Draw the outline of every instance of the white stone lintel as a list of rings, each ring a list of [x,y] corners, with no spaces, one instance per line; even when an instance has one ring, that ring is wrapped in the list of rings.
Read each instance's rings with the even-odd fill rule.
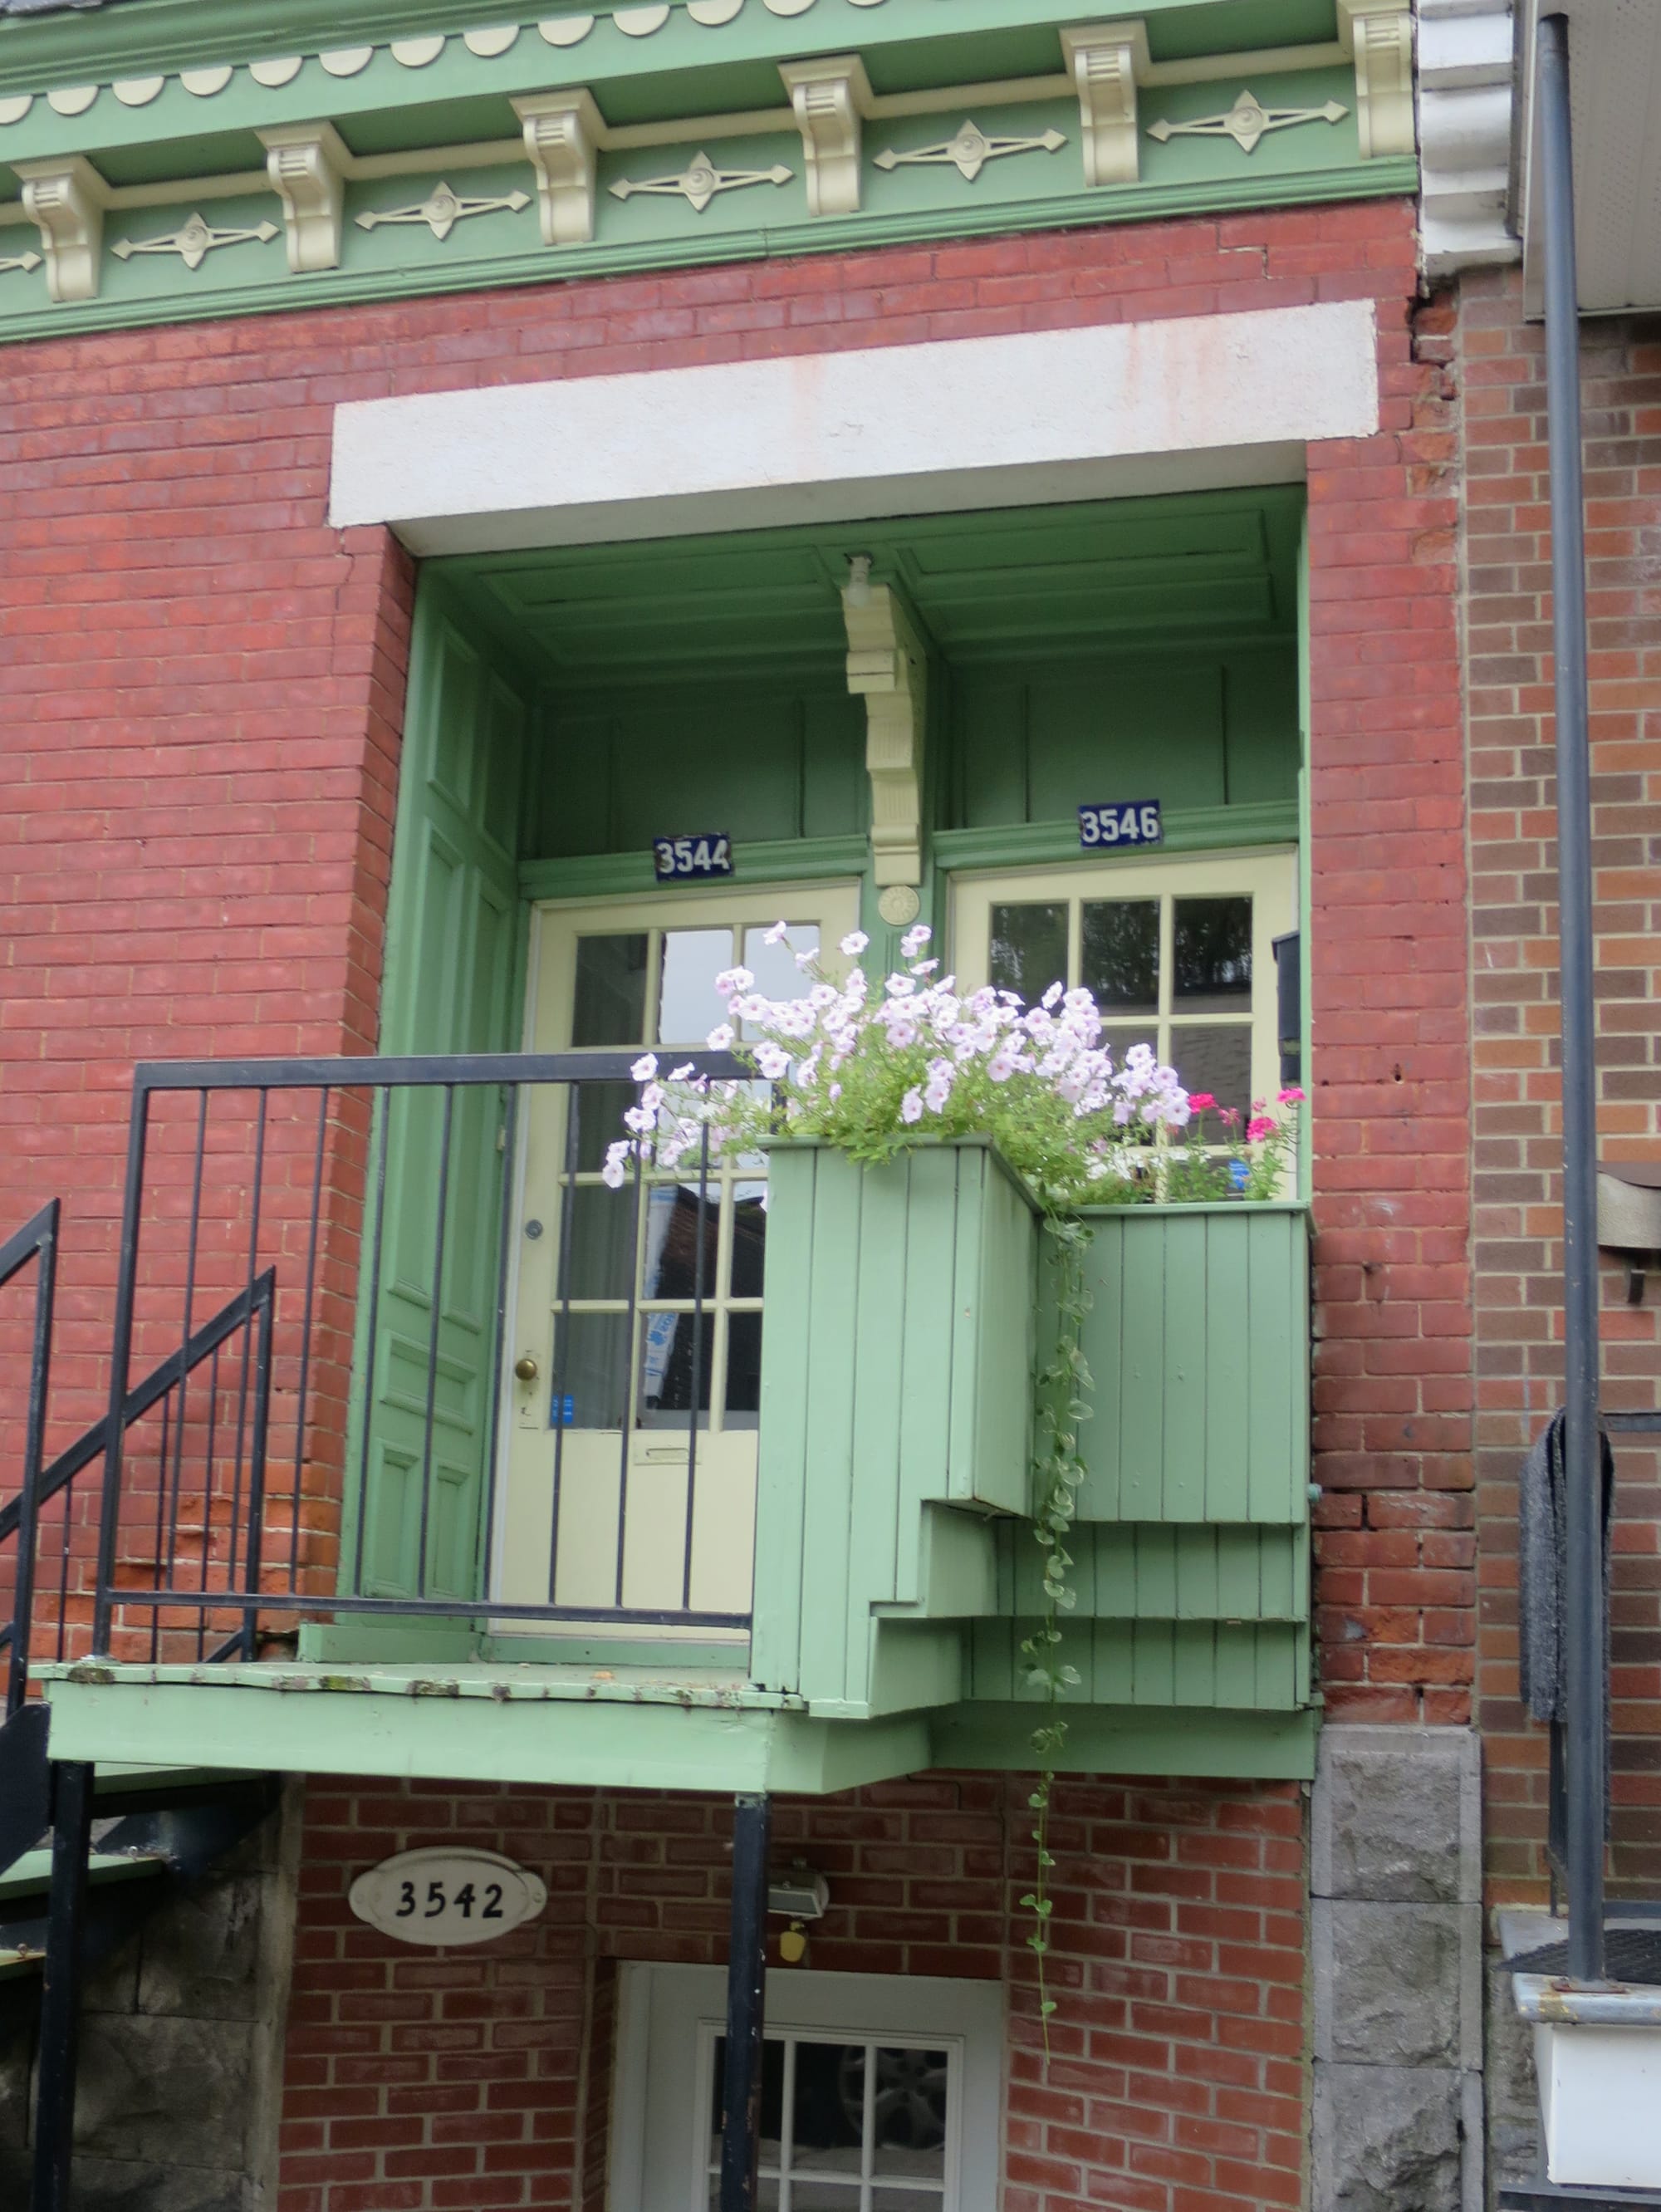
[[[385,523],[419,555],[630,540],[657,536],[1299,480],[1310,441],[1370,436],[1379,421],[1375,311],[1366,301],[803,355],[346,403],[335,411],[330,514],[335,526]]]

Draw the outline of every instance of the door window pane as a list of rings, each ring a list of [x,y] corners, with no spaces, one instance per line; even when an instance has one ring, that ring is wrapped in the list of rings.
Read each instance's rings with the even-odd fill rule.
[[[948,2053],[912,2047],[877,2048],[872,2055],[876,2070],[873,2099],[874,2173],[883,2179],[943,2179],[949,2073]]]
[[[645,1034],[648,938],[645,932],[581,937],[578,941],[571,1043],[577,1048],[633,1045],[640,1042]]]
[[[616,1193],[603,1186],[582,1185],[568,1193],[571,1212],[567,1267],[561,1293],[573,1299],[627,1299],[634,1256],[635,1194],[629,1188]]]
[[[719,1189],[712,1185],[700,1205],[697,1187],[677,1184],[653,1186],[649,1192],[641,1294],[646,1301],[694,1299],[699,1286],[700,1232],[702,1240],[701,1285],[706,1301],[716,1292],[719,1206]]]
[[[764,997],[776,1000],[795,999],[811,985],[797,963],[796,955],[819,951],[819,931],[816,924],[790,924],[785,939],[778,945],[767,945],[764,928],[751,927],[745,933],[743,964],[754,975],[755,990]]]
[[[703,1046],[709,1031],[726,1018],[726,1002],[715,993],[714,978],[733,964],[733,932],[724,928],[664,930],[662,937],[657,1036],[658,1043],[689,1047]]]
[[[1015,991],[1028,1005],[1037,1003],[1052,981],[1067,982],[1068,905],[1064,901],[1050,903],[994,905],[991,909],[989,979],[995,988]]]
[[[1081,985],[1092,991],[1101,1011],[1157,1015],[1159,1006],[1159,958],[1160,905],[1156,899],[1084,902],[1082,911]]]
[[[1184,1086],[1191,1092],[1211,1093],[1222,1107],[1231,1108],[1243,1115],[1249,1112],[1252,1093],[1252,1031],[1249,1026],[1228,1024],[1174,1026],[1172,1032],[1172,1061]]]
[[[549,1409],[550,1425],[559,1425],[560,1397],[569,1403],[568,1427],[620,1430],[623,1424],[630,1328],[628,1315],[576,1313],[557,1318],[555,1343],[555,1367]]]
[[[700,1336],[698,1350],[700,1427],[707,1425],[714,1335],[713,1319],[706,1313],[700,1332],[694,1332],[694,1316],[683,1313],[653,1313],[643,1316],[641,1334],[640,1401],[636,1425],[645,1429],[674,1426],[685,1429],[692,1391],[694,1333]]]
[[[725,1397],[725,1426],[729,1429],[752,1429],[758,1426],[762,1315],[759,1312],[732,1313],[729,1318]]]
[[[639,1094],[631,1082],[586,1082],[573,1086],[568,1096],[578,1118],[577,1165],[579,1171],[595,1172],[603,1165],[609,1146],[623,1133],[622,1115],[638,1102]]]
[[[733,1193],[732,1238],[730,1293],[736,1298],[758,1298],[762,1295],[767,1217],[766,1184],[736,1184]]]
[[[1252,902],[1249,896],[1179,897],[1175,900],[1173,996],[1183,1012],[1232,1012],[1249,1005],[1252,985]]]

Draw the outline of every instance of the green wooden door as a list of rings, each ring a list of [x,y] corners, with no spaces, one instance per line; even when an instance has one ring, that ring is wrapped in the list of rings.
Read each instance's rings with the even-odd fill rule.
[[[476,1597],[481,1589],[482,1506],[494,1373],[504,1097],[494,1086],[455,1090],[446,1155],[444,1093],[426,1089],[394,1095],[379,1135],[386,1146],[385,1198],[378,1310],[361,1317],[359,1374],[366,1375],[368,1425],[361,1593],[375,1596]],[[394,851],[380,1048],[385,1054],[504,1050],[518,1042],[519,976],[517,848],[527,713],[524,699],[453,624],[438,592],[427,589],[418,610]],[[356,1529],[349,1528],[344,1581],[357,1582]],[[349,1497],[365,1463],[361,1431],[349,1463]],[[426,1438],[429,1368],[436,1370],[431,1447]],[[367,1308],[370,1277],[367,1250],[361,1298]],[[437,1284],[437,1360],[431,1360]]]

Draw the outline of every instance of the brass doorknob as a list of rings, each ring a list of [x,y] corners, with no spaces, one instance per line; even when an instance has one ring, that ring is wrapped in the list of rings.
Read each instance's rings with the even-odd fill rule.
[[[517,1378],[521,1382],[528,1384],[537,1379],[540,1370],[538,1363],[534,1356],[525,1353],[516,1361],[513,1371]]]

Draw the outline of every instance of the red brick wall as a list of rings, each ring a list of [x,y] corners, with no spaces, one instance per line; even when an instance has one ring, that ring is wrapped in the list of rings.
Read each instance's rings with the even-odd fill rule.
[[[1465,969],[1452,453],[1435,319],[1409,326],[1415,283],[1411,205],[1387,201],[702,270],[32,344],[9,351],[0,422],[9,459],[0,496],[0,621],[9,666],[0,825],[1,1224],[23,1218],[44,1190],[64,1190],[70,1214],[55,1428],[63,1435],[100,1413],[126,1084],[137,1055],[355,1049],[373,1039],[409,574],[375,532],[333,534],[324,522],[330,408],[345,398],[806,350],[1365,297],[1377,300],[1385,417],[1378,436],[1309,453],[1315,1154],[1319,1604],[1330,1711],[1376,1718],[1463,1717],[1471,1661]]]
[[[1501,1897],[1537,1890],[1545,1824],[1545,1734],[1525,1721],[1516,1693],[1516,1475],[1520,1459],[1561,1398],[1561,1133],[1556,949],[1553,674],[1543,330],[1522,320],[1519,279],[1509,272],[1464,280],[1458,341],[1466,451],[1472,903],[1478,1504],[1482,1558],[1479,1711],[1486,1746],[1489,1880]],[[1661,527],[1661,324],[1586,323],[1583,366],[1596,915],[1599,1152],[1609,1159],[1661,1160],[1661,617],[1654,586]],[[1653,1893],[1661,1875],[1661,1497],[1654,1449],[1618,1441],[1612,1685],[1616,1886]],[[1604,1271],[1601,1335],[1607,1405],[1646,1409],[1661,1401],[1661,1298],[1628,1306],[1623,1273]]]
[[[1056,1855],[1052,2057],[1044,2060],[1019,1897],[1031,1878],[1026,1777],[930,1775],[822,1801],[778,1801],[774,1856],[806,1858],[829,1877],[833,1906],[811,1935],[810,1968],[1003,1980],[1009,2006],[1006,2212],[1246,2212],[1299,2203],[1303,2139],[1305,1813],[1297,1785],[1067,1780],[1058,1786],[1051,1837]],[[318,1780],[306,1804],[277,2212],[456,2212],[597,2201],[605,2116],[607,1971],[622,1959],[719,1963],[724,1955],[731,1807],[712,1798]],[[501,1849],[544,1877],[551,1896],[544,1917],[488,1948],[440,1954],[395,1944],[354,1918],[346,1901],[351,1879],[394,1850],[449,1842]],[[597,2035],[585,2072],[583,2033],[599,1993]]]

